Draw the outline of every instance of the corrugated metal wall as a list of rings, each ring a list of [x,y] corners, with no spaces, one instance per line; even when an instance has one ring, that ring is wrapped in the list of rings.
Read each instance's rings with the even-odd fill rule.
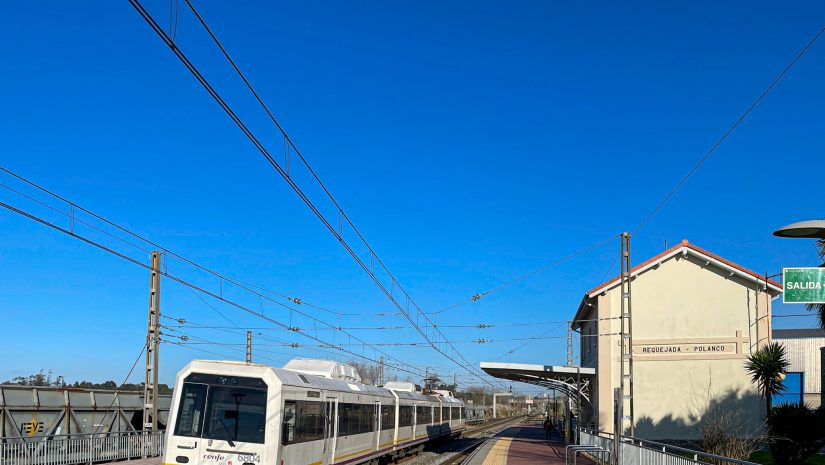
[[[140,425],[142,417],[143,392],[93,390],[66,388],[40,387],[29,387],[10,385],[0,385],[0,437],[11,437],[34,441],[54,435],[101,433],[136,431],[134,424]],[[159,420],[162,424],[166,424],[171,401],[171,395],[158,395]]]
[[[825,337],[783,337],[775,336],[775,340],[785,345],[791,364],[789,371],[794,372],[804,372],[804,392],[807,394],[817,394],[821,392],[821,355],[820,348],[825,346]]]

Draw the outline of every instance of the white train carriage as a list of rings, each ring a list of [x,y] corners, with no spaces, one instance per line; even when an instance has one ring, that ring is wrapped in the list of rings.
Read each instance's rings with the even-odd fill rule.
[[[169,419],[164,465],[334,465],[372,463],[403,455],[429,441],[460,435],[464,428],[464,405],[446,393],[423,395],[408,383],[390,383],[384,388],[362,384],[352,368],[335,362],[311,360],[294,360],[281,369],[263,365],[224,361],[196,361],[187,365],[178,375]]]

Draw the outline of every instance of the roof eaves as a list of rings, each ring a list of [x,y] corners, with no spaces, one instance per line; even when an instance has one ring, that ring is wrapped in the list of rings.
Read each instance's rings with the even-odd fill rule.
[[[704,259],[711,259],[716,262],[724,268],[733,269],[756,280],[760,280],[767,283],[769,288],[773,288],[774,294],[777,295],[782,292],[783,286],[775,281],[766,278],[750,270],[688,242],[687,240],[683,240],[680,244],[670,248],[655,256],[631,268],[630,276],[632,277],[680,253],[684,253],[689,252]],[[589,291],[585,294],[585,298],[592,297],[604,292],[620,283],[620,276],[617,276],[612,279],[605,282]]]

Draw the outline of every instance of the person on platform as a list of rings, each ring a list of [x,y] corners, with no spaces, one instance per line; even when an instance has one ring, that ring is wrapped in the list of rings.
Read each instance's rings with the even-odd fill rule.
[[[543,424],[546,440],[550,440],[551,439],[553,424],[549,417],[548,417],[544,420]]]

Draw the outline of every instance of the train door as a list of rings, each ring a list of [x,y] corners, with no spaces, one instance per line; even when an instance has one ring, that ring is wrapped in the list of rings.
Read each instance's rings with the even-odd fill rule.
[[[418,418],[418,414],[419,404],[418,406],[417,404],[413,406],[412,431],[412,438],[414,441],[417,437],[418,431],[417,422]]]
[[[324,453],[328,460],[326,463],[333,464],[337,439],[338,409],[338,399],[336,398],[327,397],[325,403],[325,426]]]
[[[380,400],[376,400],[374,403],[374,419],[373,423],[374,439],[375,450],[378,450],[380,447],[380,438],[382,426],[381,423],[381,407]]]

